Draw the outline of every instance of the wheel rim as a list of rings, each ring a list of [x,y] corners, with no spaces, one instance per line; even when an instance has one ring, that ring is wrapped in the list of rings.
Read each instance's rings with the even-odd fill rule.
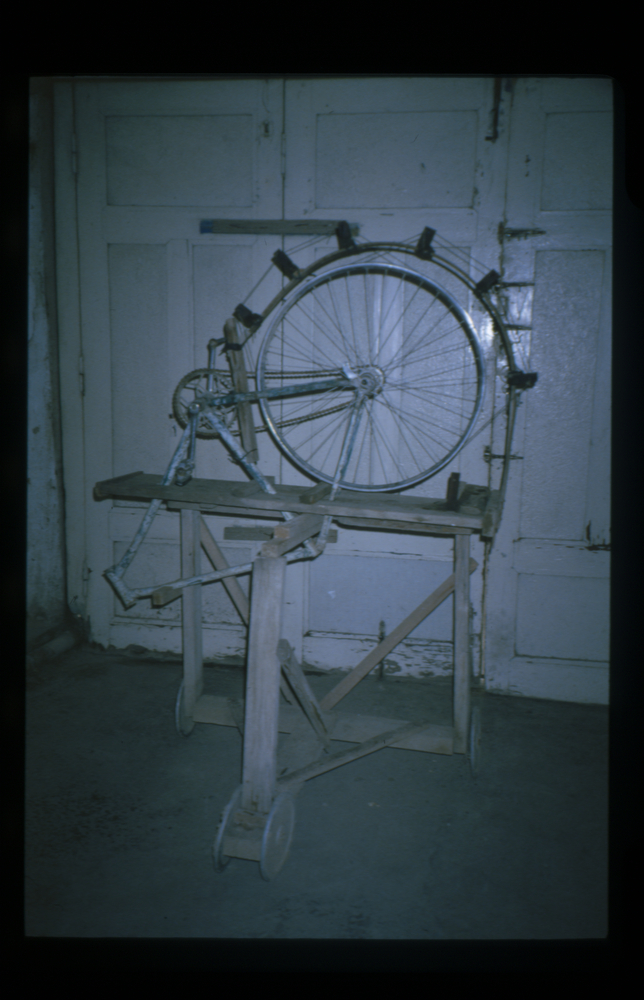
[[[183,712],[184,702],[184,682],[182,681],[179,688],[175,705],[175,724],[178,734],[184,736],[188,736],[192,730],[194,723],[190,724],[186,726]]]
[[[257,381],[259,390],[292,385],[295,378],[301,381],[340,376],[349,369],[368,383],[366,401],[351,460],[341,485],[351,490],[370,491],[398,490],[416,485],[444,468],[465,445],[483,403],[484,371],[477,335],[467,314],[441,286],[410,269],[396,265],[369,263],[345,265],[306,280],[283,304],[270,323],[258,358]],[[299,468],[316,479],[332,483],[354,396],[352,389],[336,389],[323,393],[260,401],[265,422],[278,446]]]
[[[232,812],[237,809],[241,801],[242,787],[239,786],[224,810],[213,847],[213,860],[216,871],[221,872],[230,863],[230,857],[226,856],[222,854],[223,841],[226,834]]]
[[[266,823],[262,839],[260,866],[260,873],[265,880],[270,880],[278,874],[287,859],[292,840],[295,820],[295,807],[292,797],[289,792],[284,792],[275,799]]]
[[[470,727],[468,753],[470,767],[472,775],[477,776],[480,765],[481,722],[480,717],[480,711],[478,707],[472,708]]]

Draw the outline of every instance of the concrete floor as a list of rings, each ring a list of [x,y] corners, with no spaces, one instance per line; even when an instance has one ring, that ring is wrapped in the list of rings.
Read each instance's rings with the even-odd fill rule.
[[[307,782],[296,799],[296,827],[289,858],[274,882],[261,879],[257,862],[233,859],[221,875],[214,872],[211,851],[221,812],[240,782],[242,740],[236,729],[199,723],[187,739],[175,733],[174,704],[181,677],[181,663],[152,654],[120,653],[81,647],[27,673],[25,934],[42,938],[167,938],[404,941],[601,939],[607,934],[608,808],[608,708],[485,695],[480,700],[483,728],[481,770],[473,779],[465,758],[386,748]],[[451,683],[443,679],[419,680],[367,677],[341,704],[339,710],[451,724]],[[207,667],[205,691],[239,698],[243,693],[243,672],[235,668]],[[338,681],[335,675],[309,674],[309,682],[319,698]]]

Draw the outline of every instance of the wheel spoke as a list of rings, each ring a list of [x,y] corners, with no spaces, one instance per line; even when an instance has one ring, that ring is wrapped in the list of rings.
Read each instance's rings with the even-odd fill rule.
[[[357,374],[367,398],[343,484],[359,490],[391,489],[413,485],[442,468],[465,444],[482,401],[483,370],[477,338],[466,315],[445,291],[415,272],[393,264],[351,263],[308,279],[287,299],[269,326],[258,358],[257,385],[261,391],[269,378],[272,385],[286,385],[300,368],[305,380],[337,374],[347,363]],[[304,396],[263,399],[259,402],[268,428],[289,457],[307,473],[332,482],[352,412],[345,393],[336,389]]]

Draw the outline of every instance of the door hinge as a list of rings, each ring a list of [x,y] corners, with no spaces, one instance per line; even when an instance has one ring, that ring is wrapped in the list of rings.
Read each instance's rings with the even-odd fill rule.
[[[72,133],[71,140],[71,167],[73,175],[77,175],[78,171],[77,143],[75,133]]]
[[[79,384],[80,396],[85,396],[84,359],[81,353],[78,358],[78,364]]]

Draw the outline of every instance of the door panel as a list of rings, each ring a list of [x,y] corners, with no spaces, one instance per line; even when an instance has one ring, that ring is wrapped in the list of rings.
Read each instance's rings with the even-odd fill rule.
[[[110,307],[112,435],[112,466],[115,477],[138,469],[144,455],[150,470],[162,469],[167,462],[168,402],[160,388],[166,386],[168,365],[167,306],[168,294],[166,248],[160,245],[118,244],[108,246],[108,278],[110,293]]]
[[[583,537],[589,455],[591,447],[591,429],[598,333],[602,290],[603,253],[596,251],[556,251],[536,253],[534,306],[532,311],[533,335],[531,363],[539,374],[538,384],[525,400],[525,418],[530,428],[530,445],[523,460],[523,472],[520,538],[579,539]]]
[[[490,113],[493,81],[482,79],[409,79],[324,80],[286,81],[286,107],[287,163],[285,201],[286,217],[330,218],[360,209],[361,234],[368,239],[408,239],[428,224],[452,242],[476,240],[480,194],[490,192],[490,177],[485,170],[500,148],[484,142]]]
[[[315,207],[323,209],[392,208],[470,208],[472,203],[472,179],[475,165],[477,130],[477,114],[473,111],[407,112],[320,113],[316,116]]]
[[[606,613],[609,597],[609,583],[607,579],[590,579],[528,574],[520,574],[518,580],[516,653],[521,656],[606,662],[608,658],[608,617]],[[543,622],[548,622],[548,628],[544,631]]]
[[[254,117],[252,113],[244,114],[178,115],[109,115],[105,118],[107,163],[107,204],[117,206],[221,206],[250,209],[253,204]]]

